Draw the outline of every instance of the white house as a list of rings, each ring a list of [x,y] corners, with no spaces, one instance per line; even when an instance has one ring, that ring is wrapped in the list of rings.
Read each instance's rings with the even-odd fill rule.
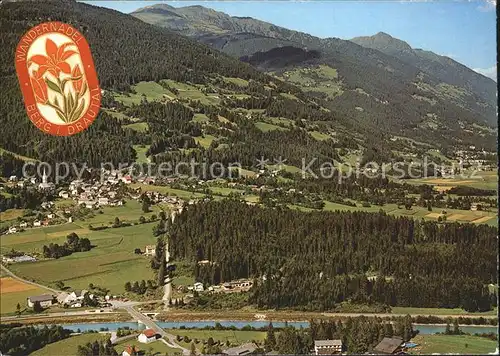
[[[148,343],[156,340],[156,332],[152,329],[145,329],[138,337],[138,341],[142,343]]]
[[[65,199],[69,198],[69,193],[66,191],[60,191],[58,195],[60,195],[58,196]]]
[[[102,206],[104,205],[108,205],[109,203],[109,199],[106,197],[101,197],[99,198],[98,199],[98,204]]]
[[[314,343],[314,350],[316,355],[325,354],[340,354],[342,351],[343,345],[341,340],[315,340]]]
[[[37,220],[36,219],[33,223],[33,226],[36,227],[40,227],[41,225],[41,221]]]
[[[8,233],[9,233],[13,234],[11,233],[15,233],[17,232],[17,228],[15,227],[10,227],[8,231]]]
[[[29,225],[25,222],[23,222],[19,224],[20,228],[25,228]]]
[[[88,291],[86,290],[74,290],[70,295],[75,301],[78,300],[83,300],[86,293],[87,295]]]
[[[50,219],[53,219],[55,216],[55,214],[51,213],[46,216]]]
[[[200,292],[204,291],[204,288],[203,283],[199,282],[195,282],[197,283],[194,283],[194,290],[198,292]]]

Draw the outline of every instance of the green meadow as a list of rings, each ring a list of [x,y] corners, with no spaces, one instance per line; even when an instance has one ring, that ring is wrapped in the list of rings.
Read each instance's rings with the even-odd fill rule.
[[[477,354],[486,354],[494,352],[498,345],[497,341],[490,340],[485,338],[467,335],[418,335],[410,341],[419,345],[408,352],[411,354],[422,354],[426,355],[435,354],[464,354],[468,355]]]

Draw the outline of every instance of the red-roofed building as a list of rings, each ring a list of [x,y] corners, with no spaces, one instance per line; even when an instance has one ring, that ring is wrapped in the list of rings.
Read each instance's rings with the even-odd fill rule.
[[[142,343],[148,343],[156,340],[156,332],[152,329],[145,329],[138,337],[138,341]]]
[[[137,354],[139,350],[133,346],[127,346],[122,353],[122,356],[133,356],[137,355]]]

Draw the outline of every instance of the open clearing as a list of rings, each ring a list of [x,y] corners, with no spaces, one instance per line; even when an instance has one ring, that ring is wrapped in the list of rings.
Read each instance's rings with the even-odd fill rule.
[[[493,352],[498,345],[496,341],[474,336],[464,335],[418,335],[410,341],[420,345],[409,351],[412,354],[427,354],[427,355],[435,353],[440,354],[487,354]]]

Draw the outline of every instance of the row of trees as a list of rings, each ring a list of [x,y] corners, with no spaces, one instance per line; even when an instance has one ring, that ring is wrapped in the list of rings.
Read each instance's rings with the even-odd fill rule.
[[[299,330],[292,327],[286,327],[276,332],[271,324],[269,325],[264,343],[264,347],[266,352],[273,350],[277,351],[281,354],[309,354],[314,348],[314,340],[326,340],[339,339],[343,342],[344,351],[355,354],[361,354],[371,350],[375,346],[385,337],[399,336],[405,341],[409,340],[417,334],[413,329],[410,316],[402,317],[396,319],[392,322],[386,322],[379,318],[370,318],[363,316],[353,318],[348,318],[342,321],[328,320],[311,320],[309,328]]]
[[[30,354],[34,351],[42,348],[46,345],[69,337],[72,331],[65,329],[61,326],[54,326],[35,327],[31,326],[27,327],[17,327],[20,325],[3,325],[0,334],[0,350],[4,355],[21,356]]]
[[[70,255],[75,252],[82,252],[89,251],[92,247],[89,238],[80,238],[77,234],[73,232],[67,236],[67,241],[62,245],[51,243],[48,246],[46,245],[43,246],[43,256],[46,258],[58,258]]]

